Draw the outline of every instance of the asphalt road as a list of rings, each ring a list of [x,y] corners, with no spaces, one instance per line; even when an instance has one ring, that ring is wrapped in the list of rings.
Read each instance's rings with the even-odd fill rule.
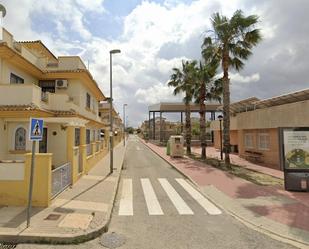
[[[139,141],[137,137],[131,136],[128,142],[122,175],[109,229],[109,233],[113,232],[117,235],[122,235],[125,240],[124,244],[117,249],[195,249],[246,248],[273,248],[295,248],[248,228],[240,222],[216,207],[205,198],[200,195],[181,175]],[[100,238],[78,245],[18,245],[17,249],[62,248],[78,248],[83,249],[104,248],[100,243]]]

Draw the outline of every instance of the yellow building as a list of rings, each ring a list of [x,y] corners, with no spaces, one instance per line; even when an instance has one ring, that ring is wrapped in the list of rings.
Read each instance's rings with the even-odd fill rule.
[[[110,103],[105,101],[106,102],[101,102],[99,105],[99,116],[101,117],[102,121],[106,126],[102,133],[106,139],[106,143],[108,144],[108,140],[110,135],[110,108]],[[119,115],[114,106],[113,105],[112,113],[113,119],[113,129],[114,133],[113,136],[114,142],[114,146],[115,146],[120,142],[123,137],[123,133],[124,129],[122,120]]]
[[[69,56],[55,57],[45,46],[41,41],[29,41],[17,42],[9,32],[3,29],[3,40],[0,40],[0,205],[25,205],[27,201],[28,181],[29,177],[31,144],[28,138],[30,117],[43,118],[44,122],[43,140],[37,145],[36,154],[35,180],[33,202],[34,206],[48,206],[52,198],[68,186],[75,183],[81,176],[89,171],[107,152],[106,137],[102,136],[101,132],[107,125],[99,115],[99,103],[106,99],[104,95],[82,61],[78,56]]]

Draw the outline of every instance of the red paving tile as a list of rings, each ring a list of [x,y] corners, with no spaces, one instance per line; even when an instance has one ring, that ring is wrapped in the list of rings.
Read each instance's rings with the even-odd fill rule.
[[[186,175],[190,176],[198,185],[202,186],[213,185],[221,191],[233,198],[255,198],[259,196],[271,196],[276,195],[276,189],[271,187],[261,187],[257,188],[257,185],[252,183],[210,166],[208,166],[203,163],[195,161],[189,158],[172,158],[165,153],[165,148],[161,147],[151,144],[146,144],[152,149],[161,155],[165,160],[174,165]]]
[[[284,176],[283,171],[278,170],[261,165],[256,164],[248,161],[240,157],[236,154],[230,154],[230,158],[232,163],[252,170],[266,174],[282,179],[284,179]],[[219,159],[220,157],[220,151],[216,149],[213,147],[207,147],[206,152],[207,156],[212,158],[216,158]],[[197,147],[192,147],[192,150],[194,153],[201,154],[201,149]]]
[[[306,206],[300,203],[295,203],[291,204],[276,206],[255,206],[248,208],[252,211],[257,214],[261,216],[264,216],[279,223],[294,227],[308,231],[309,231],[309,207]]]

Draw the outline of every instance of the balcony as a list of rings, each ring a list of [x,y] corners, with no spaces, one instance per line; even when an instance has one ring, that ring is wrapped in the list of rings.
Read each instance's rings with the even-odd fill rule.
[[[0,84],[0,105],[30,105],[31,103],[36,105],[39,106],[41,105],[41,89],[39,86],[32,84]]]
[[[64,94],[58,94],[43,92],[40,87],[34,84],[0,84],[0,105],[28,105],[33,104],[41,108],[52,110],[62,110],[64,111],[69,110],[73,110],[78,111],[79,106],[75,105],[68,95]]]

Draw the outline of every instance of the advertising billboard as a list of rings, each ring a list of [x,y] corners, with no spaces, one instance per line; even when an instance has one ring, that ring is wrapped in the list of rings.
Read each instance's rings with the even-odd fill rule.
[[[283,139],[284,165],[285,169],[309,169],[309,130],[297,130],[299,129],[292,130],[288,129],[284,129],[283,132]]]

